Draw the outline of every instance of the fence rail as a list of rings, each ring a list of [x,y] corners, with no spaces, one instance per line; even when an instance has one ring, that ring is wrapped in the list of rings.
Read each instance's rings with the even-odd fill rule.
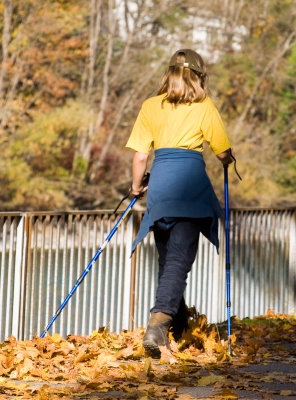
[[[40,334],[75,283],[114,225],[118,217],[108,211],[90,212],[0,213],[0,341],[13,334],[18,339],[27,339]],[[122,224],[96,263],[52,327],[51,332],[58,332],[65,336],[69,334],[89,334],[94,329],[108,325],[111,332],[145,326],[149,318],[149,310],[153,305],[158,275],[157,255],[151,234],[139,245],[134,255],[130,257],[131,244],[143,214],[133,210]],[[231,266],[231,284],[232,314],[242,318],[263,314],[269,308],[282,313],[295,312],[296,302],[296,209],[232,209],[230,213]],[[216,254],[215,248],[202,235],[194,264],[188,279],[185,297],[188,306],[195,306],[200,313],[205,313],[211,323],[226,320],[224,230],[223,221],[219,224],[220,254]]]

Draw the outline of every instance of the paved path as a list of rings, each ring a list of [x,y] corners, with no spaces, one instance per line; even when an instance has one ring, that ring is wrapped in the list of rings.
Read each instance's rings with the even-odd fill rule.
[[[177,399],[181,400],[200,399],[232,399],[234,398],[250,400],[296,400],[296,343],[287,343],[283,345],[288,351],[260,362],[241,367],[235,366],[235,363],[215,366],[203,368],[199,365],[188,366],[188,372],[183,374],[184,381],[175,383],[174,379],[177,375],[172,374],[170,379],[168,379],[164,382],[154,382],[153,377],[150,378],[149,382],[163,389],[167,387],[171,389],[172,395],[164,395],[163,399]],[[162,399],[159,395],[155,397],[143,395],[141,398],[139,387],[135,389],[134,397],[132,390],[128,392],[120,391],[110,391],[106,393],[101,393],[97,392],[80,394],[76,393],[72,396],[60,396],[63,400],[74,399],[87,399],[91,400],[100,399],[108,400],[115,399],[136,399],[147,400]],[[53,382],[34,382],[9,380],[15,384],[21,384],[26,383],[35,393],[45,385],[49,385],[52,388],[63,388],[75,385],[63,382],[59,383]],[[0,400],[9,399],[20,399],[20,396],[6,395],[1,389],[1,381],[0,383]],[[153,367],[159,369],[165,369],[167,366],[159,364],[159,361],[153,361]],[[40,394],[39,399],[45,399]],[[202,382],[206,382],[204,387]]]

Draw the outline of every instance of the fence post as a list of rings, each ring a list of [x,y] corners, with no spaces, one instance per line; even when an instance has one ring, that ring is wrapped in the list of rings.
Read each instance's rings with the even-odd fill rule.
[[[134,214],[132,211],[129,216],[127,221],[126,232],[126,245],[125,256],[124,271],[124,275],[123,306],[122,311],[123,309],[122,322],[122,329],[130,329],[130,323],[131,303],[132,303],[130,294],[132,285],[132,263],[131,252],[133,237],[133,232]]]
[[[291,212],[290,228],[289,239],[289,267],[290,285],[289,289],[288,308],[289,312],[296,313],[296,296],[295,292],[296,282],[296,210],[292,211]]]
[[[135,296],[136,274],[136,269],[137,267],[136,262],[137,260],[136,253],[136,249],[132,256],[131,263],[132,261],[131,268],[131,277],[130,298],[130,315],[129,320],[130,324],[129,326],[129,330],[131,330],[135,329]],[[132,227],[133,231],[132,236],[132,241],[135,239],[140,226],[141,218],[140,214],[137,212],[133,212],[133,225]]]
[[[24,216],[21,216],[19,221],[17,225],[17,229],[15,253],[14,277],[13,294],[12,320],[12,334],[18,341],[20,338],[20,327],[21,323],[20,318],[21,307],[22,283],[22,272],[23,268],[22,264],[23,258],[24,229]],[[15,217],[16,222],[18,217]]]

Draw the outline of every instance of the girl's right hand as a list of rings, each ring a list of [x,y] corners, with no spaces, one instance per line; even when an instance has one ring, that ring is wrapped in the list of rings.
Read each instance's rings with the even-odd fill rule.
[[[216,155],[219,160],[220,160],[222,164],[227,165],[231,164],[234,160],[231,156],[235,157],[235,153],[233,149],[234,148],[231,148],[221,153]]]

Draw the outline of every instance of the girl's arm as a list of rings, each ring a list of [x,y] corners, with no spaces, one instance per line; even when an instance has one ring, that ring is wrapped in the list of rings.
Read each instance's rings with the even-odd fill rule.
[[[135,196],[138,197],[142,197],[142,196],[147,189],[147,185],[145,188],[142,183],[144,175],[146,171],[148,159],[148,154],[139,152],[135,152],[133,159],[132,170],[133,180],[131,193]]]

